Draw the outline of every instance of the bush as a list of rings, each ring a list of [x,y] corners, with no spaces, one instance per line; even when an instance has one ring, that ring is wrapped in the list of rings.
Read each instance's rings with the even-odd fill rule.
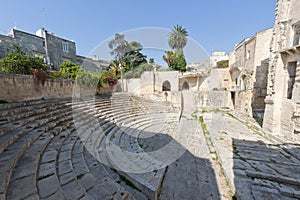
[[[228,68],[229,66],[229,60],[224,60],[217,62],[217,68]]]
[[[103,71],[102,71],[100,80],[101,80],[102,83],[108,83],[110,85],[115,85],[117,83],[118,79],[114,72],[110,70],[105,70]]]
[[[0,60],[0,71],[4,73],[20,74],[24,74],[28,75],[32,74],[32,70],[34,69],[43,70],[47,70],[48,66],[43,63],[43,59],[41,58],[36,57],[32,57],[23,53],[18,46],[15,46],[13,52],[7,54],[4,58]]]
[[[58,72],[58,76],[62,78],[70,78],[74,80],[75,80],[80,70],[82,70],[83,69],[79,66],[69,61],[65,61],[67,62],[64,62],[60,64],[60,68]]]
[[[100,74],[93,72],[87,72],[83,70],[79,71],[77,78],[76,76],[76,81],[77,83],[86,85],[90,87],[102,87],[100,79],[101,79],[101,78]]]

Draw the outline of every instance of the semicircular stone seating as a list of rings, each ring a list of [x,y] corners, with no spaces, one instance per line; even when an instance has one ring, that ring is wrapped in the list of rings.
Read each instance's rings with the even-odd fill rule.
[[[168,103],[160,103],[125,93],[116,94],[112,96],[105,96],[73,99],[69,98],[59,99],[35,100],[11,103],[0,104],[0,199],[139,199],[157,199],[166,166],[161,159],[150,154],[151,149],[143,144],[143,139],[154,136],[157,132],[161,135],[173,135],[178,129],[179,110],[175,110]],[[162,138],[160,146],[166,145],[168,141]]]

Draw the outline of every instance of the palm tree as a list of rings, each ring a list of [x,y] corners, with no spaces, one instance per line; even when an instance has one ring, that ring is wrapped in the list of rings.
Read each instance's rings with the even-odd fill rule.
[[[187,42],[187,38],[188,34],[187,30],[180,25],[175,25],[177,26],[174,26],[172,31],[171,32],[169,36],[169,45],[171,48],[177,50],[175,51],[181,50],[186,46]]]

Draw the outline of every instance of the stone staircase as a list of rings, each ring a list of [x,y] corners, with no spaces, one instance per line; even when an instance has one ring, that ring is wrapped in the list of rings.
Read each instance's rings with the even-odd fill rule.
[[[139,199],[157,199],[158,193],[166,167],[161,159],[151,156],[139,138],[154,136],[158,127],[160,134],[171,134],[176,131],[179,115],[179,110],[172,110],[169,106],[128,94],[116,94],[111,97],[107,96],[82,99],[58,99],[36,100],[4,104],[0,104],[0,199]]]

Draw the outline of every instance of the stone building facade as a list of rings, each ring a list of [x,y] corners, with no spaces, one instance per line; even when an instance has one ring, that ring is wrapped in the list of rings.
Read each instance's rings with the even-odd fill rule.
[[[277,0],[276,9],[276,16],[270,50],[271,50],[268,81],[267,96],[265,100],[266,104],[266,107],[263,127],[266,132],[276,135],[284,136],[290,139],[300,141],[300,44],[299,40],[300,36],[300,0]]]
[[[52,33],[44,29],[39,29],[36,33],[36,35],[24,32],[16,29],[12,29],[12,31],[7,35],[0,35],[0,59],[6,56],[7,53],[12,51],[15,46],[19,46],[24,53],[28,55],[39,57],[43,58],[45,62],[50,65],[52,70],[58,70],[61,63],[66,61],[70,61],[90,69],[93,71],[101,71],[103,68],[108,67],[108,63],[104,61],[91,59],[86,57],[76,55],[76,46],[74,41],[69,40],[59,37]]]
[[[262,120],[265,107],[264,101],[266,94],[268,69],[270,52],[269,48],[272,36],[272,28],[260,32],[254,35],[253,37],[245,39],[235,46],[234,50],[230,54],[229,63],[231,78],[231,96],[235,109],[239,112],[246,115],[253,116],[258,119]]]
[[[211,67],[216,67],[218,62],[221,61],[230,59],[229,58],[229,56],[225,53],[227,52],[221,51],[215,51],[215,53],[214,51],[210,57],[210,67],[213,68]]]

